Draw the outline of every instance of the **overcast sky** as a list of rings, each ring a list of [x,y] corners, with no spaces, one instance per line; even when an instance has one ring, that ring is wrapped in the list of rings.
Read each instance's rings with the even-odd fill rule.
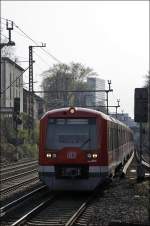
[[[123,111],[128,113],[132,118],[134,114],[134,88],[144,86],[144,75],[149,71],[149,1],[70,1],[72,2],[64,1],[1,1],[1,14],[2,18],[6,18],[11,20],[24,32],[34,40],[40,44],[42,42],[47,44],[45,50],[52,54],[59,60],[67,64],[73,61],[82,63],[83,65],[88,66],[98,73],[100,78],[112,80],[112,87],[115,91],[110,94],[110,105],[116,104],[117,98],[120,98],[120,107],[119,112]],[[39,82],[35,84],[35,90],[39,86],[41,79],[41,73],[57,62],[47,54],[43,52],[40,48],[36,48],[34,54],[34,60],[36,61],[34,65],[34,80]],[[19,29],[15,27],[12,33],[12,39],[16,44],[16,54],[19,60],[28,60],[28,45],[35,45],[32,41],[23,36]],[[8,37],[8,33],[5,28],[5,20],[2,20],[2,34]],[[21,63],[22,67],[26,68],[29,63]],[[27,81],[28,73],[23,77]]]

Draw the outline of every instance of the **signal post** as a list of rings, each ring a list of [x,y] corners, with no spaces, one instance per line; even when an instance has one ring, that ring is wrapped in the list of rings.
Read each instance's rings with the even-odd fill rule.
[[[138,180],[142,180],[145,176],[145,171],[143,165],[142,167],[142,162],[143,144],[143,138],[142,140],[143,134],[143,130],[142,123],[148,121],[148,88],[137,88],[135,89],[134,100],[134,118],[135,122],[138,122],[140,126],[140,135],[139,152],[138,150],[139,158],[137,168],[137,178]]]

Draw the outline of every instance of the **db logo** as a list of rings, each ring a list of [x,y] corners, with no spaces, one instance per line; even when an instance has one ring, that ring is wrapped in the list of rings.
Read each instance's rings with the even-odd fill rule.
[[[75,153],[77,152],[68,152],[67,155],[67,159],[75,159],[77,154]]]

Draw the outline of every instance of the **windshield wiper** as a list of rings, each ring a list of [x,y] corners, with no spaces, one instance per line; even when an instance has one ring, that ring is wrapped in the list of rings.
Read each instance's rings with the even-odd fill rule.
[[[81,148],[86,144],[92,140],[89,138],[82,143],[84,144],[81,144],[80,148]]]

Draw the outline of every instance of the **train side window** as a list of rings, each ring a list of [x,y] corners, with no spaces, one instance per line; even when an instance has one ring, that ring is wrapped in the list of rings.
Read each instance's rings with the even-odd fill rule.
[[[114,126],[112,131],[113,135],[113,151],[115,148],[115,128]]]
[[[116,148],[118,148],[118,126],[116,126]]]
[[[125,138],[126,140],[124,128],[123,130],[123,144],[127,142],[126,141]]]
[[[122,143],[123,137],[122,126],[121,129],[121,146],[123,142]]]
[[[119,146],[119,138],[118,134],[119,136],[118,131],[118,125],[117,128],[117,135],[116,133],[117,139],[116,137],[117,141],[117,149]]]
[[[112,146],[112,151],[114,147],[114,143],[113,132],[113,126],[111,129],[111,134]]]
[[[114,139],[113,136],[113,128],[111,128],[111,150],[113,150]]]
[[[118,126],[118,146],[120,146],[120,128]]]
[[[121,144],[121,128],[119,128],[119,147]]]
[[[115,124],[115,150],[117,147],[117,128]]]
[[[115,144],[115,148],[117,148],[117,125],[115,125],[115,138],[114,136]]]
[[[111,151],[111,137],[110,130],[110,126],[109,124],[108,133],[108,150]]]
[[[116,133],[115,129],[115,125],[114,124],[113,133],[113,149],[115,149],[115,133]]]
[[[111,141],[110,130],[110,126],[109,128],[109,152],[111,149]]]
[[[111,128],[109,128],[109,150],[111,150]]]

